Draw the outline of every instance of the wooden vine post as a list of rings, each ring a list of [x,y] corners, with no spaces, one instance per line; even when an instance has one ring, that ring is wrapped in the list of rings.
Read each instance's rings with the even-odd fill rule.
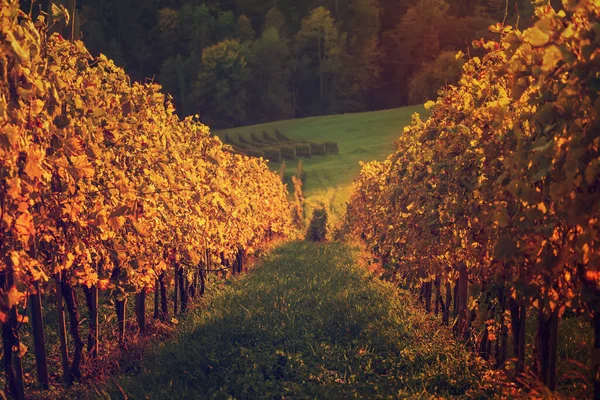
[[[85,345],[79,333],[79,317],[75,289],[63,275],[62,287],[63,285],[63,295],[69,316],[70,324],[69,324],[71,336],[74,342],[74,346],[73,359],[70,368],[71,379],[79,381],[82,377],[81,370],[81,365],[84,363],[85,359],[83,351]]]
[[[63,381],[66,386],[70,386],[72,382],[69,364],[69,357],[67,343],[66,323],[64,311],[63,295],[61,274],[60,272],[54,275],[55,285],[55,298],[58,317],[60,346],[61,360],[63,376]]]
[[[23,380],[23,373],[21,356],[20,351],[21,348],[18,333],[17,304],[10,306],[8,314],[8,321],[2,324],[3,356],[4,365],[7,381],[7,393],[11,396],[18,400],[25,400]],[[11,266],[0,278],[0,286],[5,292],[9,292],[14,286],[14,273]]]
[[[173,262],[174,276],[174,281],[173,302],[173,313],[175,317],[177,315],[179,310],[178,305],[178,301],[179,281],[179,277],[178,266],[176,262]]]
[[[550,390],[554,391],[556,387],[556,360],[558,325],[558,310],[554,310],[547,316],[542,307],[540,307],[538,314],[538,323],[537,327],[535,352],[534,369],[538,377]]]
[[[496,358],[496,368],[499,369],[503,367],[506,361],[507,357],[508,329],[505,319],[506,303],[507,303],[504,288],[499,288],[497,292],[498,292],[498,301],[500,305],[499,319],[500,325],[500,334],[497,340],[496,345],[495,360]]]
[[[185,271],[183,264],[180,264],[178,270],[179,287],[181,307],[181,313],[185,313],[187,311],[188,301],[188,291],[186,286],[187,282]]]
[[[452,300],[452,293],[451,284],[449,280],[447,280],[445,285],[446,299],[446,307],[444,311],[443,309],[443,315],[442,319],[444,324],[447,325],[449,324],[450,307]]]
[[[123,345],[125,340],[125,334],[126,312],[126,298],[120,300],[117,298],[115,298],[115,309],[117,318],[118,332],[118,340],[121,346]]]
[[[38,283],[35,281],[34,286],[35,292],[29,295],[29,301],[33,336],[34,338],[34,347],[36,362],[37,377],[41,389],[45,390],[49,388],[49,380],[47,362],[47,357],[45,343],[45,338],[42,308],[42,301]]]
[[[206,275],[205,271],[201,268],[199,271],[199,278],[200,282],[199,296],[202,298],[205,292],[206,282]]]
[[[146,329],[146,305],[145,307],[146,301],[146,289],[142,289],[140,292],[135,295],[135,309],[136,317],[140,333],[144,333]]]
[[[160,315],[160,282],[158,278],[155,279],[154,301],[154,306],[153,317],[154,319],[158,319]]]
[[[592,371],[594,375],[594,399],[600,398],[600,306],[592,312],[592,326],[593,324],[595,338],[594,339],[594,344],[593,355],[595,356],[595,360],[592,366]],[[600,305],[600,302],[596,302],[596,304]]]
[[[160,305],[161,309],[160,314],[160,318],[165,322],[168,318],[168,305],[167,288],[165,280],[165,275],[163,271],[159,276],[160,301]]]
[[[98,358],[99,323],[98,306],[98,289],[96,285],[94,285],[89,288],[84,286],[84,291],[89,312],[89,326],[87,350],[90,358]]]
[[[432,309],[431,309],[432,289],[432,281],[428,281],[424,283],[425,299],[425,308],[427,313],[431,313]]]
[[[468,278],[466,264],[464,263],[460,263],[459,268],[458,291],[457,295],[458,299],[458,322],[457,326],[458,330],[458,337],[462,338],[466,338],[468,331],[468,320],[467,322],[468,314],[467,305],[468,297]]]

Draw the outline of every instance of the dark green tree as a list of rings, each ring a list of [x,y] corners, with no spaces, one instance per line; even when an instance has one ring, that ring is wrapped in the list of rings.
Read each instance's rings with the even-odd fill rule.
[[[202,67],[192,93],[190,95],[190,100],[197,105],[198,113],[204,123],[216,127],[228,127],[246,123],[248,94],[247,89],[249,74],[247,59],[248,48],[237,40],[227,39],[205,49],[202,53]]]
[[[252,75],[249,92],[253,94],[254,99],[250,104],[251,109],[249,116],[251,122],[258,122],[270,119],[283,119],[292,117],[291,95],[289,86],[290,76],[290,50],[288,40],[281,36],[278,30],[274,26],[269,26],[263,32],[258,40],[254,42],[251,49],[250,68]]]
[[[419,0],[415,5],[409,8],[395,28],[384,33],[383,40],[385,54],[383,66],[385,73],[385,79],[391,90],[391,95],[388,100],[387,106],[396,106],[408,104],[408,81],[421,67],[425,63],[434,60],[441,51],[439,28],[448,16],[449,5],[443,0]]]
[[[409,102],[412,104],[424,103],[429,100],[433,100],[437,99],[439,90],[448,85],[457,83],[461,75],[464,62],[462,57],[457,59],[455,51],[446,51],[441,53],[432,63],[425,64],[422,69],[411,78],[409,84]]]
[[[308,72],[304,77],[303,81],[299,82],[306,89],[300,94],[305,96],[307,108],[313,114],[320,112],[328,113],[337,112],[337,100],[336,85],[341,75],[343,55],[346,35],[340,32],[329,10],[322,7],[317,7],[302,22],[300,31],[296,34],[296,51],[297,57],[308,61],[306,65]]]

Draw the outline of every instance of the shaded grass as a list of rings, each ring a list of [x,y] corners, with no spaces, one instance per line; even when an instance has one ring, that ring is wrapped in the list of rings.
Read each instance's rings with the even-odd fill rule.
[[[141,361],[138,374],[122,378],[117,385],[97,391],[118,398],[124,393],[134,398],[380,398],[483,395],[480,384],[486,369],[484,364],[476,359],[461,345],[452,340],[449,332],[415,306],[413,296],[375,278],[363,267],[357,266],[353,252],[346,244],[320,244],[295,242],[283,245],[268,256],[253,272],[226,284],[206,297],[205,304],[186,319],[178,338],[162,344]]]
[[[250,133],[266,131],[270,133],[277,129],[290,139],[322,142],[327,141],[337,142],[339,146],[339,155],[316,156],[302,161],[306,177],[304,192],[307,204],[306,215],[311,215],[314,207],[321,202],[325,204],[330,214],[332,223],[338,222],[345,210],[345,204],[350,198],[352,183],[360,170],[359,161],[382,160],[394,151],[394,142],[402,133],[404,127],[410,123],[412,114],[416,112],[423,114],[425,110],[421,105],[396,109],[372,112],[317,117],[280,121],[258,125],[230,129],[216,132],[223,139],[226,133],[235,138],[239,134],[249,137]],[[295,173],[295,163],[287,161],[286,175],[290,176]],[[280,163],[269,163],[272,170],[279,173]]]

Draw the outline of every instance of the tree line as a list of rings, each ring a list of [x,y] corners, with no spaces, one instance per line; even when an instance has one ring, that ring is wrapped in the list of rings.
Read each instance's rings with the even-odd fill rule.
[[[172,95],[180,115],[199,114],[203,122],[215,127],[229,127],[280,119],[388,108],[420,103],[435,98],[440,86],[457,82],[462,61],[450,56],[458,50],[476,52],[469,44],[475,39],[492,37],[487,27],[503,19],[524,24],[531,20],[532,10],[531,2],[524,0],[398,0],[287,0],[276,2],[264,0],[154,0],[146,1],[124,0],[52,0],[68,7],[76,7],[75,31],[94,55],[103,53],[125,68],[135,81],[150,79],[162,85]],[[34,3],[34,9],[48,7],[50,0]],[[23,1],[23,7],[31,7],[30,1]]]

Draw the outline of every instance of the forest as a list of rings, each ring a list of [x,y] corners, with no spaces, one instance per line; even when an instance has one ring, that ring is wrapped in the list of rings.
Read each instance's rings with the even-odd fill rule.
[[[504,0],[289,0],[275,2],[268,0],[243,1],[239,0],[56,0],[70,9],[76,6],[74,35],[83,41],[94,56],[102,53],[127,70],[134,81],[149,80],[160,84],[171,95],[181,116],[199,114],[202,122],[218,129],[284,119],[383,109],[421,103],[435,99],[439,88],[457,82],[463,61],[455,59],[454,55],[458,50],[475,55],[478,51],[470,46],[473,39],[494,38],[487,28],[498,20],[525,27],[531,23],[534,5],[527,0],[508,3]],[[34,2],[33,8],[42,10],[49,6],[50,0]],[[30,1],[24,1],[22,8],[31,8]]]

